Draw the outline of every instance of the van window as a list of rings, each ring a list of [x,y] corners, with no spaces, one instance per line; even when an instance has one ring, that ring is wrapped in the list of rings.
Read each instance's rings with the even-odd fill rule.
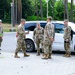
[[[36,27],[36,23],[26,23],[24,27],[26,31],[27,30],[28,31],[29,30],[30,31],[34,31],[35,27]]]
[[[63,33],[64,32],[63,27],[64,29],[64,24],[57,23],[53,23],[55,27],[55,32],[58,33]]]
[[[40,23],[41,27],[45,28],[46,23]]]
[[[36,23],[26,23],[24,27],[26,31],[27,30],[28,31],[29,30],[30,31],[34,31],[35,27],[36,27]],[[40,23],[41,27],[45,28],[46,23]]]

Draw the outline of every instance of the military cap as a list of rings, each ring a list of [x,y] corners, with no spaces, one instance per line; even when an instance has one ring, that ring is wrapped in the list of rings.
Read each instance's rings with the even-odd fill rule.
[[[23,21],[27,21],[25,19],[21,19],[21,23]]]
[[[38,25],[40,25],[40,23],[35,23]]]
[[[65,18],[64,22],[68,22],[70,20],[66,19]]]
[[[2,23],[2,20],[0,18],[0,23]]]
[[[52,18],[53,17],[49,16],[46,18],[52,20]]]

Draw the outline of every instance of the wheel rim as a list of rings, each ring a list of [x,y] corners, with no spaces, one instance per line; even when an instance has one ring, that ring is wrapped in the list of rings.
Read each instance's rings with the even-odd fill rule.
[[[32,51],[33,49],[33,42],[30,40],[26,40],[26,50],[28,51]]]

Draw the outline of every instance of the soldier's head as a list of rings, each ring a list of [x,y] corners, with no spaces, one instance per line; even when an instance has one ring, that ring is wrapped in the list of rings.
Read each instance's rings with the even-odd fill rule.
[[[21,19],[21,24],[24,25],[26,21],[25,19]]]
[[[47,17],[47,22],[51,22],[52,21],[52,17],[50,16]]]
[[[67,26],[68,26],[68,19],[65,19],[64,21],[64,25]]]
[[[2,20],[0,18],[0,25],[2,25]]]
[[[39,22],[38,24],[37,22],[36,27],[39,28],[41,27]]]

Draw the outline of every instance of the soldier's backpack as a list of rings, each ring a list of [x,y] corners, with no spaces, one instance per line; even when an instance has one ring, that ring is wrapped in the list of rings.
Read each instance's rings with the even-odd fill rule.
[[[73,33],[74,33],[71,27],[69,26],[71,29],[71,42],[73,38]]]
[[[73,38],[73,30],[71,28],[71,41]]]

